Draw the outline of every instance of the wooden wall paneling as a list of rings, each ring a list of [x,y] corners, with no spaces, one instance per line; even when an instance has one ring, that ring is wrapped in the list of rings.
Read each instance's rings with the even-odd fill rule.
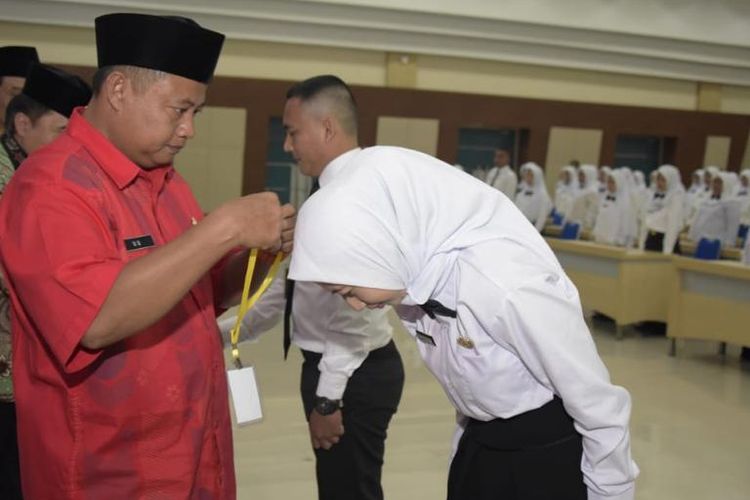
[[[360,110],[360,140],[365,147],[375,142],[377,117],[382,115],[412,118],[432,118],[440,120],[438,155],[443,160],[454,163],[457,150],[458,128],[469,124],[489,128],[529,129],[528,142],[523,152],[525,160],[532,160],[544,166],[550,126],[602,129],[605,137],[600,157],[603,163],[612,163],[617,135],[622,133],[650,135],[673,138],[673,143],[667,142],[666,152],[687,179],[692,170],[701,166],[707,135],[731,136],[732,141],[728,168],[737,171],[741,165],[750,129],[750,116],[724,113],[690,111],[502,97],[446,92],[360,86],[351,86]],[[271,116],[282,116],[285,93],[292,82],[228,77],[218,77],[211,83],[207,104],[213,106],[237,106],[246,108],[248,117],[243,188],[245,192],[258,191],[264,188],[268,121]],[[70,67],[65,68],[90,79],[94,68]]]

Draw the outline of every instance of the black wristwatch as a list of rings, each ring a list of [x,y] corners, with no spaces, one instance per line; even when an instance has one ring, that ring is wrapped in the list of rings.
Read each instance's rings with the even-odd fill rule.
[[[341,399],[334,400],[319,396],[315,396],[314,403],[314,410],[320,415],[324,416],[332,414],[341,408]]]

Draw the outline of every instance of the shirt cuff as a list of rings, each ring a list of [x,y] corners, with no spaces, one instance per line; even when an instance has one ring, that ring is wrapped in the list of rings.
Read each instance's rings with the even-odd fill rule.
[[[612,495],[603,495],[592,490],[588,488],[588,500],[634,500],[635,496],[635,488],[634,486],[621,493]]]
[[[321,371],[316,392],[316,395],[330,399],[342,399],[344,393],[348,382],[348,378],[345,374],[322,372]]]

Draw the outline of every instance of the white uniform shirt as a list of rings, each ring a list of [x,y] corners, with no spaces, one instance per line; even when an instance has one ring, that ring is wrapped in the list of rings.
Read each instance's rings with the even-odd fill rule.
[[[599,208],[596,221],[592,232],[595,242],[604,244],[625,247],[631,246],[637,239],[636,217],[632,207],[632,200],[630,192],[625,180],[627,173],[619,170],[609,173],[615,180],[617,188],[615,194],[608,191]]]
[[[638,475],[638,469],[631,459],[629,449],[628,413],[620,410],[631,405],[627,390],[611,384],[607,370],[601,361],[584,320],[577,289],[561,270],[540,271],[538,260],[523,247],[507,239],[473,248],[467,260],[458,259],[443,288],[434,298],[447,307],[457,311],[457,318],[436,315],[433,320],[417,306],[398,306],[396,310],[410,334],[416,339],[421,357],[430,371],[440,383],[450,401],[461,415],[483,421],[499,417],[509,418],[540,407],[558,394],[583,437],[582,471],[589,490],[589,499],[633,499],[633,490],[627,486]],[[473,346],[468,348],[459,344],[459,337],[472,340]],[[625,475],[613,471],[620,469],[621,464],[629,464]],[[543,297],[544,313],[536,306]],[[474,263],[478,261],[486,263],[480,271]],[[463,427],[467,421],[461,419],[458,424]]]
[[[521,167],[522,174],[526,168],[531,170],[534,175],[533,186],[528,186],[527,182],[522,183],[523,189],[518,192],[515,197],[515,203],[518,208],[536,228],[540,232],[542,231],[553,206],[545,185],[543,172],[539,166],[532,162],[528,162]]]
[[[694,241],[698,242],[701,238],[716,239],[720,239],[723,247],[735,247],[740,223],[740,203],[737,199],[719,200],[709,198],[703,202],[699,209],[694,221],[689,231],[689,238]]]
[[[736,196],[740,204],[740,222],[744,225],[750,225],[750,186],[743,186],[741,182],[740,182],[737,188]],[[746,169],[741,172],[740,177],[742,179],[746,179],[750,182],[750,170]]]
[[[684,213],[684,189],[679,178],[679,171],[672,165],[663,165],[657,170],[667,179],[667,189],[665,193],[653,192],[650,199],[645,203],[643,211],[643,222],[641,226],[639,242],[639,248],[643,251],[649,231],[664,233],[663,254],[671,254],[684,225],[685,218]]]
[[[585,180],[583,184],[577,192],[570,211],[567,216],[566,220],[580,224],[582,229],[588,230],[592,230],[596,222],[600,200],[600,195],[598,190],[597,169],[592,165],[582,165],[579,171],[582,172]]]
[[[518,182],[518,179],[515,173],[507,164],[506,166],[500,167],[495,166],[488,171],[486,178],[487,184],[504,193],[509,199],[513,200],[515,196]]]

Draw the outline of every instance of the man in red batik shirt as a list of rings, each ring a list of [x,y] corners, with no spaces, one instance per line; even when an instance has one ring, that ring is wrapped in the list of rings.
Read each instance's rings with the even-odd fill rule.
[[[238,295],[246,252],[233,251],[239,247],[290,251],[294,219],[292,207],[281,207],[275,194],[263,193],[232,200],[205,217],[185,182],[172,167],[173,158],[194,134],[193,117],[202,108],[224,37],[183,18],[111,13],[95,20],[99,68],[94,80],[94,96],[88,107],[75,109],[66,131],[57,140],[29,156],[6,190],[0,206],[0,259],[7,276],[12,300],[14,370],[23,496],[36,500],[128,498],[233,499],[236,495],[226,377],[220,336],[215,321],[216,311]]]

